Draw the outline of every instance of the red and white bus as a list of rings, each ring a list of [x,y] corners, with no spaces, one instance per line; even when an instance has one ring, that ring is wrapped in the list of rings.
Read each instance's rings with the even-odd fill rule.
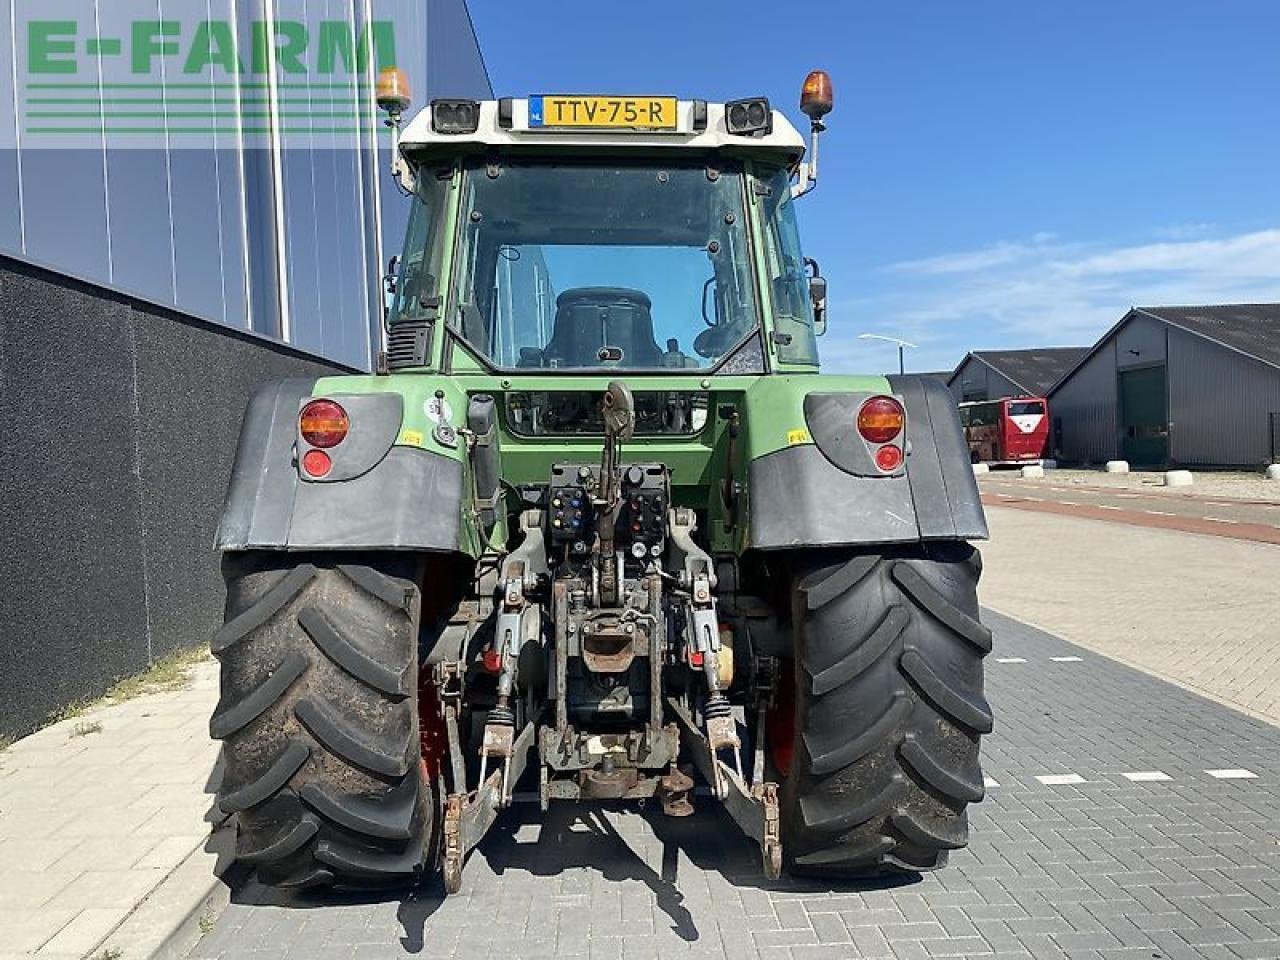
[[[996,400],[960,403],[959,415],[973,463],[1019,465],[1040,462],[1046,455],[1050,427],[1046,399],[1037,397],[1014,397]]]

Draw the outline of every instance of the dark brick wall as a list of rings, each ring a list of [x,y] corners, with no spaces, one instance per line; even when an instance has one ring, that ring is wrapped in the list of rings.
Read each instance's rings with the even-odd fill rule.
[[[287,376],[318,376],[344,369],[309,355],[0,255],[0,735],[21,734],[66,703],[101,694],[114,680],[145,668],[151,660],[177,648],[206,641],[220,621],[223,591],[212,543],[245,403],[258,383]]]

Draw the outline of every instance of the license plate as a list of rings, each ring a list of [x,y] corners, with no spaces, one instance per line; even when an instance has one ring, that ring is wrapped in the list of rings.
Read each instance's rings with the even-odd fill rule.
[[[677,97],[631,96],[585,96],[543,95],[529,97],[529,127],[673,130],[677,127]]]

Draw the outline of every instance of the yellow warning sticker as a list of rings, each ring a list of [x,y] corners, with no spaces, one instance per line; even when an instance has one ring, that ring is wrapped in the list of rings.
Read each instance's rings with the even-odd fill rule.
[[[414,430],[403,430],[399,439],[399,443],[403,445],[411,445],[421,447],[424,443],[424,436],[421,432]]]
[[[788,430],[787,437],[787,444],[794,445],[812,442],[811,436],[807,429],[803,428]]]

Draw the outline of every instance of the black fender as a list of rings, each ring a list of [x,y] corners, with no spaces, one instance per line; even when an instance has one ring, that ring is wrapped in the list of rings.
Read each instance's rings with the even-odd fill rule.
[[[298,416],[301,407],[312,395],[315,379],[296,378],[266,383],[253,394],[246,410],[215,545],[221,551],[251,550],[380,549],[452,552],[460,549],[463,468],[460,461],[413,447],[394,445],[403,419],[403,399],[398,393],[328,394],[342,404],[353,424],[349,438],[329,451],[333,459],[333,471],[321,482],[301,477],[297,466]]]
[[[747,547],[768,550],[803,547],[987,539],[988,529],[952,393],[936,378],[908,375],[888,377],[894,394],[906,409],[906,456],[903,467],[886,475],[877,470],[854,426],[857,406],[870,394],[812,392],[805,400],[805,418],[815,443],[791,446],[756,459],[750,464],[748,490],[750,532]]]

